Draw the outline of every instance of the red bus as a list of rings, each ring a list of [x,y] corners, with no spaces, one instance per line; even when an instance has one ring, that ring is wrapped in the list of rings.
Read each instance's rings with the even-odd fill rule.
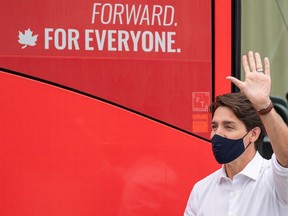
[[[219,167],[214,160],[209,141],[210,117],[207,107],[216,95],[232,91],[231,84],[224,78],[233,72],[239,73],[237,20],[237,1],[221,0],[147,1],[84,1],[60,0],[39,1],[33,0],[21,1],[12,0],[2,3],[1,11],[0,90],[0,116],[1,122],[0,155],[1,187],[0,206],[2,216],[35,215],[71,216],[102,215],[174,216],[183,214],[190,191],[196,182]]]

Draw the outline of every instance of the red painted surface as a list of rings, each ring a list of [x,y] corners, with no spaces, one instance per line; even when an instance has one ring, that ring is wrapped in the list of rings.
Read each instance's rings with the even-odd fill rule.
[[[190,192],[195,182],[199,180],[219,167],[214,160],[209,142],[167,126],[168,124],[208,139],[210,120],[206,107],[212,99],[210,95],[230,91],[230,84],[223,84],[226,75],[230,74],[231,62],[231,0],[215,1],[215,83],[212,83],[212,59],[211,0],[164,1],[156,1],[152,4],[162,6],[169,5],[175,8],[175,22],[171,26],[139,24],[135,25],[104,24],[98,21],[91,23],[91,13],[95,1],[42,1],[28,0],[24,2],[13,0],[9,0],[0,9],[3,18],[0,23],[0,27],[5,30],[1,36],[0,67],[16,71],[78,90],[126,107],[166,123],[166,125],[160,123],[104,102],[70,91],[30,79],[0,71],[0,174],[0,202],[1,216],[76,215],[109,215],[166,216],[182,215]],[[182,52],[146,52],[140,49],[136,52],[107,50],[108,44],[104,44],[106,50],[100,51],[57,49],[49,42],[50,49],[45,49],[44,28],[63,29],[75,29],[82,33],[86,29],[177,32],[172,49],[180,48]],[[38,33],[37,46],[19,44],[19,31],[23,32],[30,27],[34,35]],[[127,0],[127,4],[146,4],[152,7],[151,1],[133,1]],[[85,47],[84,39],[79,37],[79,47]],[[111,0],[109,4],[116,5],[119,1]]]
[[[232,14],[231,10],[232,6],[232,0],[217,0],[215,4],[215,21],[214,19],[215,27],[215,96],[231,92],[231,82],[224,80],[227,76],[231,75],[232,71],[231,72],[232,66],[232,57],[231,59],[232,53],[232,40],[231,36],[232,32],[232,23],[231,25]]]
[[[147,0],[136,1],[128,0],[121,2],[114,0],[106,1],[61,1],[57,0],[41,1],[29,0],[22,2],[12,0],[6,2],[4,6],[0,8],[0,13],[5,17],[9,18],[9,22],[1,21],[0,27],[5,30],[0,42],[0,67],[12,70],[44,79],[76,89],[99,97],[152,117],[186,131],[195,133],[209,139],[208,119],[203,121],[204,127],[199,128],[194,124],[192,114],[200,114],[193,110],[193,93],[203,92],[207,95],[207,101],[211,101],[212,83],[212,65],[211,0],[162,1],[158,0],[152,2]],[[140,33],[136,52],[131,34],[127,43],[129,50],[125,50],[125,43],[120,43],[118,37],[119,31]],[[174,34],[170,41],[171,48],[169,52],[168,38],[165,39],[165,50],[160,49],[156,52],[156,37],[149,37],[157,33]],[[127,4],[131,9],[133,5],[139,13],[136,24],[126,21],[126,8],[122,16],[118,15],[122,5],[125,9]],[[24,35],[29,28],[32,37],[38,35],[35,47],[19,43],[20,32]],[[96,47],[96,35],[84,33],[91,30],[99,31],[99,43],[103,41],[103,49]],[[79,33],[79,40],[68,40],[69,29]],[[201,113],[207,115],[207,103],[200,103],[203,107]],[[151,45],[154,49],[144,51],[143,48]],[[162,9],[161,16],[152,16],[154,10],[158,15]],[[6,8],[13,8],[14,13],[10,13]],[[94,50],[89,49],[86,43],[90,43]],[[79,48],[78,50],[73,41],[77,41]],[[110,18],[111,14],[111,22],[104,24]],[[113,33],[108,38],[108,31]],[[146,5],[148,13],[144,13]],[[93,16],[93,10],[97,15]],[[119,45],[123,47],[119,51]],[[97,4],[96,9],[93,4]]]
[[[98,215],[156,215],[181,215],[184,210],[189,193],[194,183],[218,167],[214,161],[210,144],[191,136],[150,120],[94,99],[41,83],[1,72],[0,77],[1,100],[0,113],[1,122],[0,169],[1,173],[0,184],[1,195],[0,200],[1,216],[27,215],[31,216],[42,215],[69,215],[73,216]]]

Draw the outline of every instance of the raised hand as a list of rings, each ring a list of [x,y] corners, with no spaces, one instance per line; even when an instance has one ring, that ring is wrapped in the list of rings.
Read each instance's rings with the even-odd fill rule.
[[[268,57],[264,58],[264,70],[262,63],[260,55],[256,51],[255,55],[251,50],[248,54],[248,58],[246,55],[243,55],[242,60],[242,64],[244,69],[245,75],[245,80],[243,81],[231,76],[228,76],[227,79],[234,83],[246,96],[250,101],[253,105],[256,110],[261,110],[267,108],[271,102],[269,97],[271,89],[270,63]]]

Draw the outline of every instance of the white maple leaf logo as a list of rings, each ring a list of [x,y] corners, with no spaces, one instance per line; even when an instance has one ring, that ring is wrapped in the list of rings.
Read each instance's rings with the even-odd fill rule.
[[[26,29],[24,35],[20,30],[19,32],[19,36],[18,34],[19,39],[18,41],[19,43],[25,45],[21,47],[23,48],[22,49],[26,48],[28,44],[30,46],[35,46],[36,44],[37,39],[38,35],[38,34],[33,36],[33,31],[30,30],[30,27],[27,31]]]

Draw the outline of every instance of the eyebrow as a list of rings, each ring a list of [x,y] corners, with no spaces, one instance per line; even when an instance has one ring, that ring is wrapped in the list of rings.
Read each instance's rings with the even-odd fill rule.
[[[233,121],[223,121],[222,123],[225,125],[232,124],[232,125],[236,125],[237,124]],[[212,121],[211,124],[219,124],[215,121]]]

